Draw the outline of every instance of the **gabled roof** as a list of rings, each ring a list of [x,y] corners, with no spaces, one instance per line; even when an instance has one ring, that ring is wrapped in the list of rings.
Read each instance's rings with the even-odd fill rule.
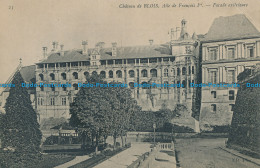
[[[35,78],[35,65],[29,65],[31,66],[26,66],[22,67],[16,71],[20,71],[21,74],[23,78],[26,83],[32,83],[32,82]],[[3,92],[9,92],[10,88],[9,87],[5,87],[7,88],[4,88]],[[10,82],[12,82],[13,78],[13,77],[12,75],[11,77],[10,80],[11,78]],[[14,72],[13,76],[14,74],[15,74]]]
[[[251,38],[260,37],[260,33],[247,17],[243,14],[238,14],[236,15],[224,17],[219,17],[215,19],[204,39],[202,41],[206,42],[207,41],[212,41],[231,40],[249,38]]]
[[[117,47],[117,54],[116,56],[112,56],[112,48],[101,48],[99,52],[101,57],[101,60],[118,59],[125,59],[144,58],[163,57],[172,56],[170,48],[164,45],[150,45],[148,46],[144,46],[124,47]],[[61,56],[59,52],[55,53],[51,53],[46,60],[44,60],[37,64],[44,63],[56,63],[61,62],[59,63],[66,62],[90,61],[90,59],[88,55],[86,55],[82,54],[82,50],[78,49],[80,50],[65,51],[63,56]],[[94,49],[90,49],[89,48],[88,53],[92,53]]]
[[[31,65],[29,66],[25,66],[21,68],[20,72],[25,82],[31,82],[32,79],[35,78],[35,65]]]

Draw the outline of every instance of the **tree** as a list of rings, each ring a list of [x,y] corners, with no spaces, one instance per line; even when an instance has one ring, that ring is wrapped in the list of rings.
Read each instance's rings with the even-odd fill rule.
[[[116,138],[121,135],[122,143],[124,143],[123,138],[131,127],[130,118],[136,109],[140,109],[136,102],[131,96],[131,91],[129,88],[121,87],[82,87],[76,96],[75,101],[71,104],[70,111],[71,116],[70,120],[70,124],[75,127],[78,127],[78,129],[83,138],[83,146],[85,145],[85,141],[90,138],[94,144],[94,139],[96,139],[96,149],[101,137],[103,137],[104,141],[105,142],[108,135],[112,135],[114,139],[114,147],[116,144]],[[108,84],[98,76],[92,76],[87,79],[87,83],[91,84],[96,85],[96,83],[103,84]],[[110,85],[117,85],[120,83],[110,83]]]
[[[26,88],[22,87],[22,83],[25,83],[19,71],[14,76],[12,84],[15,84],[15,87],[10,88],[9,95],[6,101],[5,108],[6,113],[3,117],[2,122],[3,135],[2,140],[2,147],[10,154],[12,153],[13,159],[9,161],[11,161],[19,163],[27,160],[30,162],[29,160],[38,156],[40,149],[40,145],[42,136],[41,132],[39,128],[40,127],[37,121],[37,115],[32,106],[31,102],[30,97]],[[4,163],[6,166],[11,163],[6,162]],[[23,167],[24,162],[19,165]]]
[[[108,137],[108,130],[110,126],[112,114],[110,101],[113,100],[113,95],[109,93],[109,88],[103,87],[82,87],[77,94],[75,99],[73,103],[71,104],[70,109],[71,118],[70,119],[70,124],[75,127],[78,127],[79,133],[81,134],[83,141],[83,146],[85,146],[87,138],[92,140],[92,144],[96,147],[96,151],[101,137]],[[87,79],[87,83],[95,85],[96,83],[105,84],[98,76],[92,76]],[[96,139],[96,144],[94,145],[94,139]]]
[[[111,132],[113,136],[114,140],[114,148],[116,144],[116,139],[119,135],[121,138],[121,142],[123,147],[125,142],[126,144],[126,139],[127,131],[132,130],[133,130],[134,126],[132,122],[131,121],[133,115],[134,117],[134,113],[136,113],[142,109],[137,105],[137,104],[136,100],[131,97],[131,90],[128,88],[120,87],[116,87],[112,89],[113,94],[115,94],[116,98],[111,102],[112,106],[113,116],[112,128]],[[124,141],[123,136],[125,136],[125,140]],[[114,83],[112,84],[116,84],[118,83]]]

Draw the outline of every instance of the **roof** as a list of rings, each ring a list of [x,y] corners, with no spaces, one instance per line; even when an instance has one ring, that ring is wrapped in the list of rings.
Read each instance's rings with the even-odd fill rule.
[[[35,65],[32,65],[28,66],[21,67],[21,69],[19,70],[25,82],[30,83],[34,80],[32,79],[35,79]],[[10,89],[11,88],[7,87],[2,91],[5,92],[9,92]],[[12,76],[11,78],[13,78]]]
[[[243,14],[238,14],[236,15],[224,17],[219,17],[215,19],[204,39],[202,41],[206,42],[207,41],[214,41],[229,40],[240,39],[249,38],[260,37],[260,33],[247,17]]]
[[[25,82],[31,82],[32,79],[35,78],[35,65],[31,65],[29,66],[25,66],[21,68],[20,72]]]
[[[170,48],[164,45],[151,45],[147,46],[143,46],[125,47],[118,47],[117,50],[117,56],[112,56],[112,48],[104,48],[100,49],[101,60],[118,59],[125,59],[144,58],[163,57],[172,56]],[[66,51],[64,52],[64,56],[61,56],[59,52],[55,53],[51,53],[46,60],[44,60],[37,64],[43,63],[47,63],[68,62],[89,61],[90,59],[88,55],[84,55],[82,54],[82,50],[72,50],[70,51]],[[91,52],[95,49],[90,49],[89,48],[88,53],[93,53]]]

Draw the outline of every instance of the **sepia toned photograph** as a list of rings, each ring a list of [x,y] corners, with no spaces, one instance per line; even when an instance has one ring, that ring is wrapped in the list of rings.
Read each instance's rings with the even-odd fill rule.
[[[258,0],[110,0],[0,0],[0,168],[260,168],[260,4]]]

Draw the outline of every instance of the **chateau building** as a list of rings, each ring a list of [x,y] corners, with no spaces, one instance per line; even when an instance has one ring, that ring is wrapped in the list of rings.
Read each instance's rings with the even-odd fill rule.
[[[171,37],[171,41],[165,44],[159,45],[154,45],[153,40],[149,40],[150,44],[146,46],[124,47],[120,47],[114,42],[110,48],[105,48],[102,42],[98,43],[95,48],[89,49],[87,40],[82,42],[82,49],[68,51],[64,51],[62,44],[58,50],[58,43],[54,41],[52,50],[48,55],[46,46],[43,50],[44,59],[36,64],[36,81],[38,84],[43,83],[53,83],[62,84],[69,83],[73,87],[63,88],[48,88],[40,87],[36,88],[37,107],[36,107],[41,119],[53,117],[58,118],[62,117],[69,118],[69,106],[79,89],[78,83],[82,83],[86,81],[87,76],[93,74],[100,74],[108,83],[113,81],[127,84],[132,90],[132,94],[143,110],[150,110],[152,111],[159,110],[162,104],[166,104],[168,108],[173,109],[177,103],[183,104],[187,106],[191,113],[194,89],[189,87],[189,82],[196,82],[198,59],[198,53],[199,44],[195,33],[191,38],[187,31],[186,20],[182,20],[182,25],[180,35],[172,31]],[[134,87],[138,84],[152,84],[154,83],[158,84],[164,87]],[[183,87],[167,87],[168,84],[182,84]]]
[[[260,63],[260,33],[245,15],[233,15],[235,16],[221,17],[215,19],[204,39],[201,40],[202,46],[202,83],[223,84],[232,84],[237,83],[237,76],[246,69],[251,69],[258,63]],[[238,87],[202,87],[201,107],[200,118],[200,124],[201,128],[206,128],[210,125],[230,125],[233,113],[232,109],[235,103]]]
[[[171,29],[171,40],[161,45],[154,45],[153,40],[149,40],[149,45],[143,46],[136,46],[126,47],[118,46],[116,42],[112,43],[111,47],[106,47],[103,42],[97,43],[95,48],[88,48],[88,41],[82,41],[82,49],[69,50],[65,50],[63,45],[58,46],[58,42],[53,42],[53,47],[50,53],[47,52],[47,47],[43,47],[43,59],[34,66],[32,66],[34,69],[22,75],[28,83],[32,82],[48,84],[71,84],[71,87],[66,88],[54,87],[38,87],[34,90],[31,90],[32,96],[32,101],[39,116],[39,120],[51,118],[69,118],[69,106],[79,89],[78,83],[85,83],[86,77],[92,74],[99,74],[108,82],[120,82],[128,85],[132,91],[132,95],[137,101],[144,111],[155,111],[160,109],[163,104],[170,109],[174,109],[177,103],[187,106],[189,113],[182,116],[191,116],[200,122],[200,128],[203,130],[215,125],[219,126],[230,125],[233,113],[232,109],[235,103],[238,87],[224,87],[227,84],[236,84],[238,75],[246,69],[254,68],[257,63],[260,63],[260,33],[245,15],[240,15],[216,18],[210,28],[207,34],[198,36],[194,33],[191,37],[187,30],[187,21],[182,19],[180,32],[175,29]],[[195,87],[190,87],[190,83],[201,84],[222,84],[222,87]],[[145,86],[145,84],[159,84],[162,87],[135,87],[137,83]],[[5,98],[8,96],[8,90],[2,93],[2,101],[1,106],[4,107]],[[171,84],[178,84],[183,87],[167,87]]]

